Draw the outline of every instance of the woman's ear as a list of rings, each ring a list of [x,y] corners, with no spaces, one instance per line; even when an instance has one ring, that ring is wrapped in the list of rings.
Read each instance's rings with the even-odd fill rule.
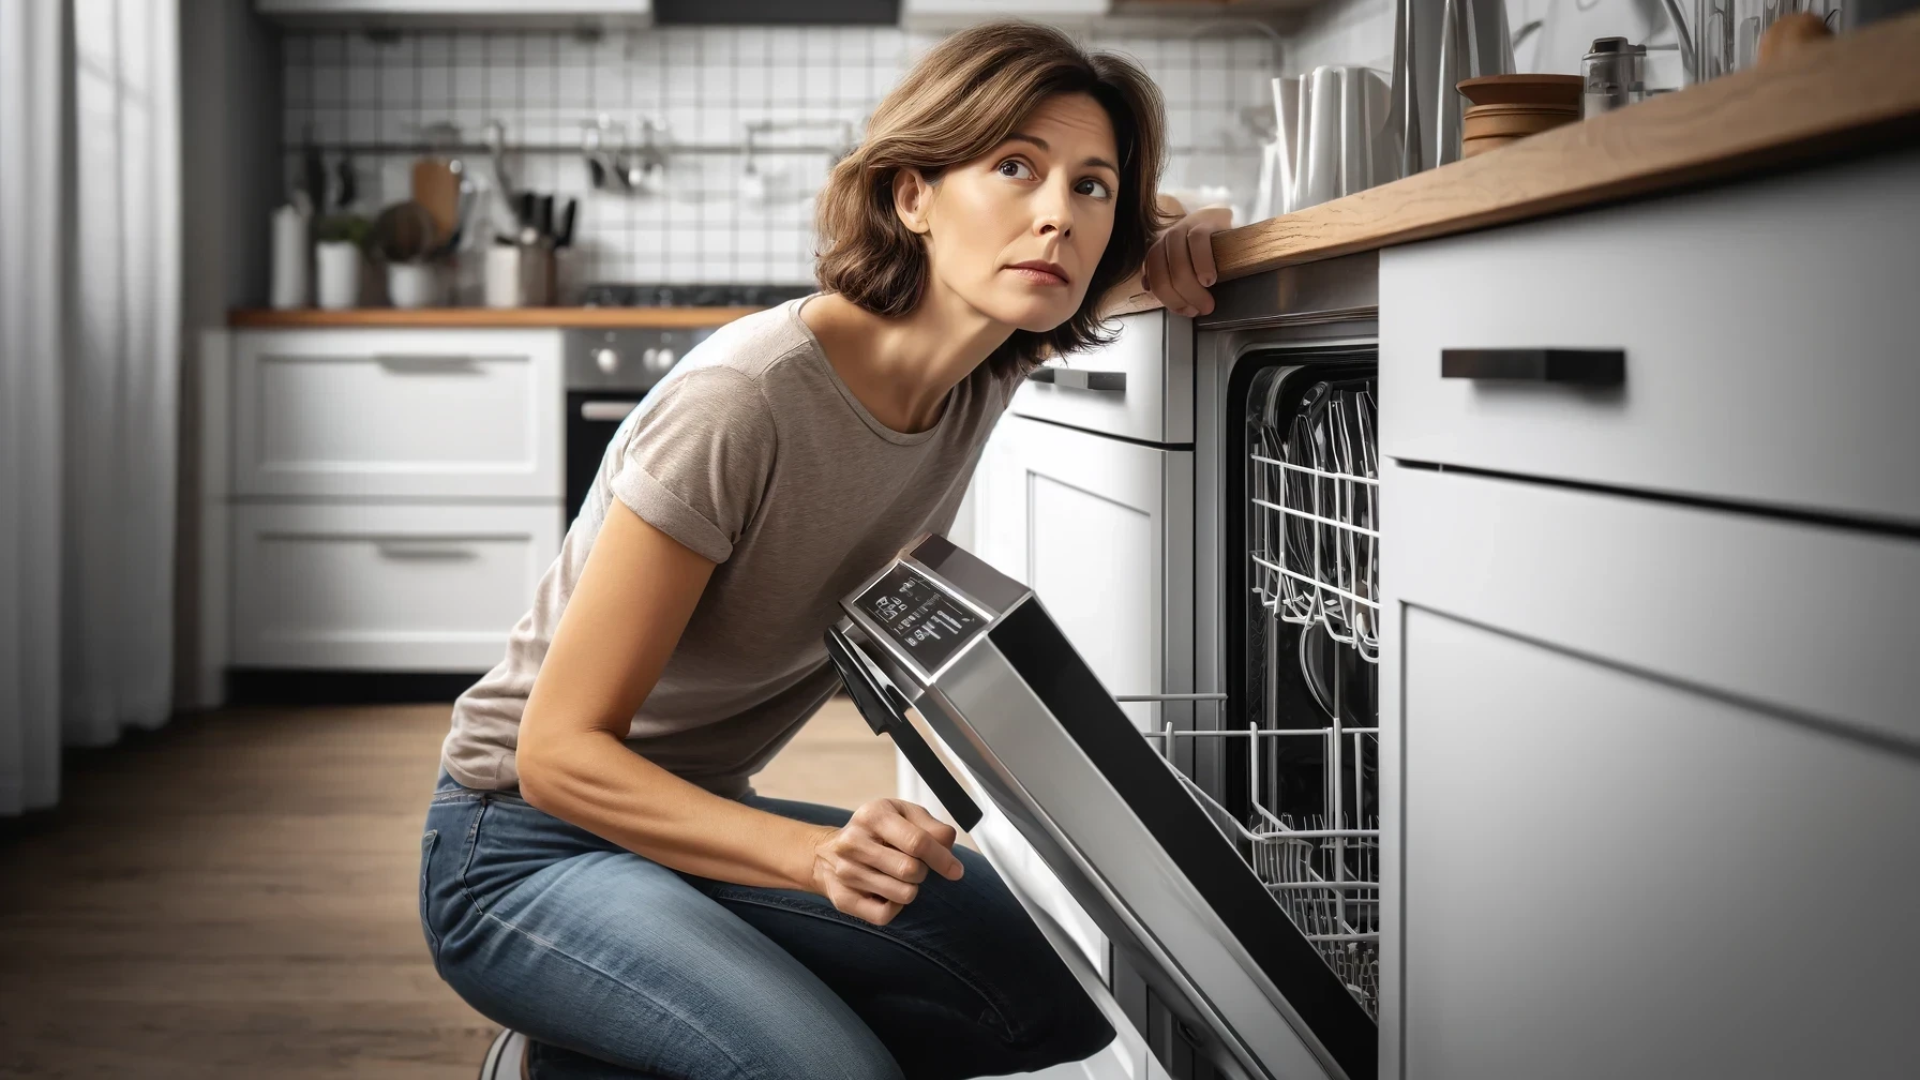
[[[897,216],[914,234],[925,235],[929,230],[928,217],[935,186],[915,167],[901,167],[895,171],[892,182],[892,192]]]

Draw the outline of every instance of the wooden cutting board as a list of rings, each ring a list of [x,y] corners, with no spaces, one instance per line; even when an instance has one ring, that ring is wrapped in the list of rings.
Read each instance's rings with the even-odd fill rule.
[[[417,160],[412,167],[411,180],[412,199],[426,208],[434,223],[435,229],[434,247],[446,243],[456,227],[459,214],[460,179],[447,158],[424,157]]]

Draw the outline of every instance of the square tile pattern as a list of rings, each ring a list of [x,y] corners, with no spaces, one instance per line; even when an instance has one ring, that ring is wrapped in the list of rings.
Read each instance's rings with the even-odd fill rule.
[[[349,31],[290,31],[285,39],[283,157],[288,185],[299,173],[300,149],[309,132],[334,166],[347,146],[357,187],[356,209],[369,215],[407,195],[413,150],[427,124],[451,121],[466,142],[478,143],[491,119],[505,124],[509,172],[519,186],[579,198],[575,243],[559,266],[560,301],[571,302],[582,285],[596,281],[803,283],[813,280],[813,199],[831,163],[826,153],[770,150],[746,160],[746,125],[768,121],[781,127],[754,140],[757,147],[816,146],[833,142],[841,124],[857,134],[879,100],[940,35],[881,27],[782,27],[718,26],[611,31],[596,37],[545,31],[409,32],[375,38]],[[1233,200],[1245,200],[1257,178],[1257,135],[1241,116],[1268,101],[1267,79],[1279,69],[1279,51],[1257,28],[1195,25],[1196,34],[1171,23],[1164,36],[1078,34],[1091,47],[1129,54],[1157,81],[1166,99],[1171,153],[1162,188],[1227,187]],[[592,188],[580,146],[584,126],[603,114],[638,138],[642,116],[664,122],[670,140],[709,149],[673,155],[660,194]],[[490,238],[485,228],[460,261],[456,300],[479,302],[481,255]]]

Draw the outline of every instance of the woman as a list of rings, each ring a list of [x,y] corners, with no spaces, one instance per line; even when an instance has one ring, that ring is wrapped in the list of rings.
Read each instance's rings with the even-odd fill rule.
[[[837,689],[820,639],[841,598],[922,531],[949,528],[983,443],[1017,383],[1042,357],[1099,342],[1099,302],[1148,263],[1158,291],[1178,311],[1209,310],[1211,214],[1191,217],[1159,239],[1154,187],[1164,150],[1158,91],[1130,61],[1084,52],[1053,30],[1005,22],[956,33],[924,58],[873,114],[865,143],[835,168],[819,200],[821,292],[730,323],[688,355],[616,432],[592,490],[500,664],[458,700],[423,838],[421,915],[438,972],[481,1013],[526,1037],[524,1071],[532,1077],[942,1078],[1028,1071],[1093,1055],[1114,1033],[985,861],[954,844],[954,830],[913,804],[883,798],[849,811],[758,797],[747,781]]]

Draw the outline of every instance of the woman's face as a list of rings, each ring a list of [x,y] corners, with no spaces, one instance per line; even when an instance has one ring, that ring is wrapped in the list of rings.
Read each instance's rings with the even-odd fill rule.
[[[1043,101],[993,152],[948,169],[930,186],[908,171],[896,187],[897,205],[905,222],[927,237],[931,277],[989,318],[1024,330],[1046,332],[1062,324],[1078,310],[1113,230],[1119,179],[1115,134],[1106,111],[1088,94],[1062,94]]]

